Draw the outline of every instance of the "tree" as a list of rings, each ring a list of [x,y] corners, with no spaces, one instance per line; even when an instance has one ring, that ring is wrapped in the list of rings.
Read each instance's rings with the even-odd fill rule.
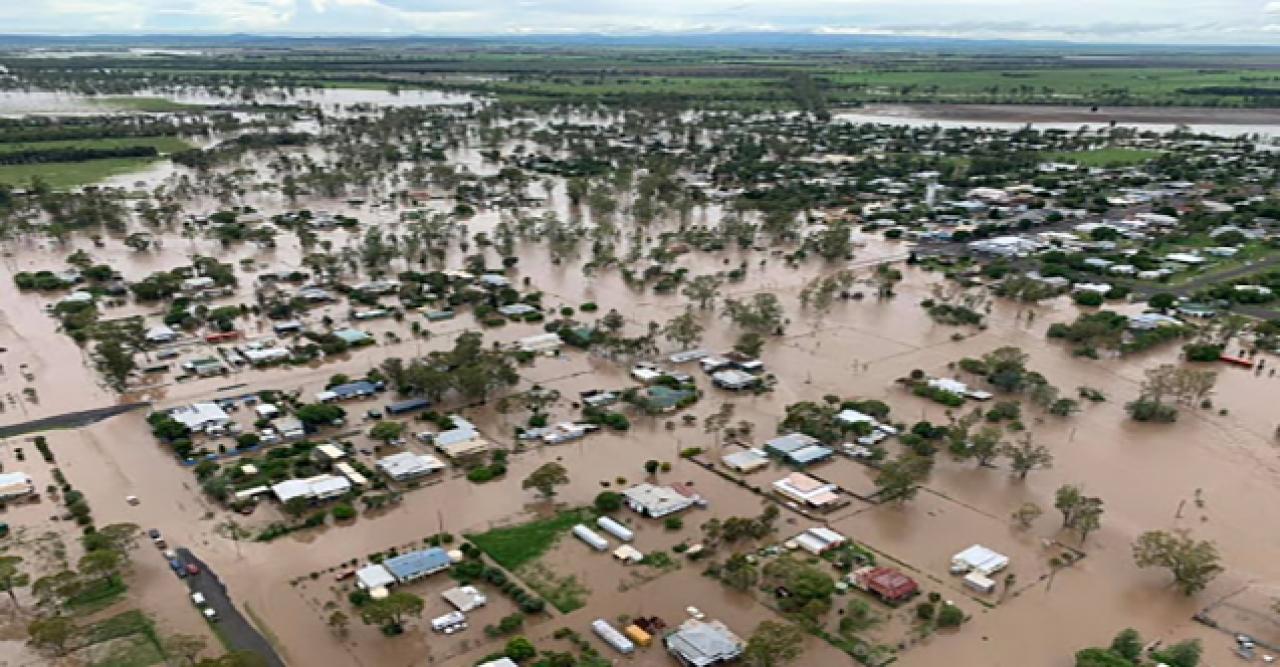
[[[530,474],[522,483],[522,490],[535,489],[543,498],[548,500],[554,497],[556,493],[555,487],[565,485],[569,483],[568,471],[560,463],[550,462],[541,466]]]
[[[1096,497],[1084,497],[1076,511],[1074,525],[1075,529],[1080,533],[1081,545],[1085,542],[1088,534],[1100,527],[1101,518],[1103,514],[1103,501]]]
[[[30,582],[30,575],[20,569],[20,565],[23,559],[19,556],[6,555],[0,557],[0,589],[8,594],[15,608],[20,607],[16,598],[15,589],[27,586]]]
[[[350,620],[347,614],[340,610],[335,610],[329,617],[327,621],[328,626],[339,636],[346,636]]]
[[[656,460],[651,459],[644,462],[644,468],[647,474],[650,476],[656,475],[660,467],[660,462]]]
[[[794,625],[770,621],[762,621],[755,629],[748,640],[742,656],[744,663],[753,667],[776,667],[794,662],[803,652],[804,632]]]
[[[998,426],[987,426],[971,437],[963,450],[968,457],[973,458],[979,467],[986,467],[1004,448],[1004,443],[1000,440],[1002,432]]]
[[[757,584],[760,576],[756,564],[747,556],[739,553],[731,556],[720,570],[720,579],[726,585],[737,590],[745,591],[749,590]]]
[[[1080,488],[1074,485],[1062,485],[1055,493],[1055,502],[1054,507],[1059,510],[1063,517],[1063,528],[1073,527],[1075,514],[1084,496]]]
[[[164,651],[171,656],[184,659],[187,664],[195,665],[200,653],[206,648],[208,642],[202,637],[185,634],[175,634],[163,639]]]
[[[1152,295],[1148,301],[1148,306],[1154,309],[1163,311],[1173,307],[1176,303],[1177,297],[1171,293],[1161,292]]]
[[[129,375],[135,368],[132,351],[127,349],[121,341],[113,337],[99,342],[94,350],[99,360],[99,368],[106,376],[112,387],[121,391],[125,386]]]
[[[781,334],[786,323],[785,314],[778,296],[768,292],[754,294],[750,300],[742,301],[731,299],[725,299],[723,315],[728,318],[739,328],[763,335]]]
[[[122,566],[123,557],[121,552],[111,549],[100,549],[86,553],[79,561],[77,569],[83,575],[91,579],[110,580],[118,575]]]
[[[905,454],[896,460],[884,464],[874,482],[878,490],[877,492],[882,498],[902,503],[913,498],[918,491],[918,485],[927,477],[932,463],[925,457]]]
[[[1131,628],[1126,628],[1116,635],[1113,639],[1108,650],[1130,661],[1137,661],[1141,656],[1143,645],[1142,639],[1137,631]]]
[[[721,279],[713,275],[701,275],[690,280],[686,285],[682,293],[687,298],[698,305],[699,309],[705,310],[713,307],[715,300],[720,296]]]
[[[81,538],[82,543],[87,551],[106,549],[118,551],[127,559],[129,551],[137,546],[137,542],[141,533],[141,529],[137,524],[129,523],[116,523],[101,527]]]
[[[766,340],[758,333],[749,331],[741,334],[734,343],[733,349],[738,352],[749,357],[759,357]]]
[[[295,410],[295,417],[305,424],[313,427],[318,426],[330,425],[337,420],[345,417],[346,411],[340,406],[328,404],[315,403],[301,406]]]
[[[1043,514],[1043,510],[1040,506],[1033,502],[1026,502],[1013,512],[1012,517],[1016,524],[1023,529],[1027,529]]]
[[[1170,667],[1195,667],[1199,664],[1202,652],[1202,647],[1198,639],[1191,639],[1167,646],[1157,651],[1152,654],[1153,659]]]
[[[413,594],[401,591],[397,591],[380,600],[372,600],[360,608],[361,618],[366,624],[379,626],[386,631],[397,631],[402,630],[406,617],[420,617],[425,605],[423,599]]]
[[[684,312],[668,321],[662,330],[664,337],[668,340],[679,345],[681,349],[688,349],[695,345],[701,340],[704,330],[703,324],[699,323],[691,308],[687,308]]]
[[[1093,647],[1079,650],[1075,656],[1075,667],[1133,667],[1133,662],[1107,649]]]
[[[1223,569],[1219,563],[1219,555],[1213,542],[1193,539],[1186,530],[1169,531],[1155,530],[1142,533],[1133,544],[1133,558],[1139,567],[1161,567],[1170,570],[1176,585],[1181,592],[1189,596],[1204,589]]]
[[[1052,453],[1046,446],[1033,443],[1031,433],[1026,433],[1018,444],[1005,444],[1001,451],[1009,460],[1010,469],[1021,480],[1025,480],[1031,470],[1051,468],[1054,460]]]
[[[503,652],[504,655],[514,661],[520,663],[531,659],[537,655],[537,651],[534,645],[530,640],[523,636],[516,636],[509,640],[505,646]]]
[[[400,438],[403,434],[405,427],[404,423],[393,421],[380,421],[371,428],[369,435],[373,439],[382,441],[388,444]]]
[[[44,649],[51,649],[58,657],[65,654],[67,645],[75,635],[77,631],[72,621],[64,616],[50,616],[32,621],[28,626],[29,641],[35,646]]]

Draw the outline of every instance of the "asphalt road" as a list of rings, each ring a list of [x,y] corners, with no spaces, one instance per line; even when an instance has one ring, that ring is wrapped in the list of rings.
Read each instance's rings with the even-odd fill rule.
[[[194,563],[201,569],[199,574],[184,578],[191,592],[199,592],[203,594],[209,607],[215,610],[220,618],[216,621],[219,633],[234,650],[249,651],[257,654],[264,658],[269,667],[284,667],[284,663],[270,644],[237,609],[229,597],[225,586],[208,566],[187,549],[181,547],[175,551],[183,564]]]

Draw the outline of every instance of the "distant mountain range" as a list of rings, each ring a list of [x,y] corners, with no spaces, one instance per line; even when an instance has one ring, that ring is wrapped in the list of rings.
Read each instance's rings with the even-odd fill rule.
[[[232,34],[220,35],[179,34],[129,35],[73,35],[0,34],[0,49],[168,48],[173,49],[297,48],[355,47],[376,48],[473,48],[516,47],[539,48],[638,48],[755,49],[1013,53],[1146,54],[1280,54],[1280,46],[1104,44],[1046,40],[1042,41],[788,32],[667,33],[642,35],[620,35],[598,34],[451,37],[410,36],[379,37],[373,36],[287,35]]]

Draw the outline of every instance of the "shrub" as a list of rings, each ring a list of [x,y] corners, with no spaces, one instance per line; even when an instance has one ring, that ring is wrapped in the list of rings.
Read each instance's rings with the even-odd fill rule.
[[[1216,361],[1221,357],[1223,350],[1223,346],[1214,344],[1192,343],[1184,346],[1183,351],[1188,361],[1197,362],[1209,362]]]
[[[345,503],[342,503],[335,506],[332,511],[334,518],[338,520],[349,520],[354,518],[357,516],[357,512],[355,508],[349,504]]]
[[[616,511],[621,509],[623,503],[621,495],[615,492],[609,491],[604,491],[597,495],[594,502],[595,509],[601,513],[607,513]]]
[[[665,519],[663,523],[665,529],[671,531],[677,531],[683,528],[683,522],[681,518],[677,516],[670,516]]]
[[[937,613],[937,625],[942,628],[951,628],[958,627],[964,620],[964,612],[958,607],[951,604],[944,604]]]

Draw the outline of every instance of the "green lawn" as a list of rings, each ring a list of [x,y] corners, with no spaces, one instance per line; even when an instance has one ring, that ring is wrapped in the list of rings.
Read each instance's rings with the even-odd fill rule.
[[[160,137],[119,137],[96,139],[78,139],[8,143],[0,143],[0,154],[11,153],[26,150],[58,149],[66,148],[101,149],[141,146],[154,147],[159,153],[173,153],[191,148],[191,144],[177,137],[162,136]]]
[[[24,165],[0,165],[0,184],[24,187],[30,183],[32,177],[39,176],[54,189],[63,189],[95,183],[110,177],[143,170],[156,160],[148,158],[113,158],[90,161],[63,163],[47,163]]]
[[[1074,163],[1089,167],[1108,167],[1127,166],[1145,163],[1159,155],[1159,151],[1114,147],[1095,150],[1068,152],[1052,152],[1043,154],[1044,158],[1052,161]]]
[[[591,520],[591,513],[584,509],[562,512],[552,517],[513,526],[497,528],[478,534],[469,534],[465,537],[499,564],[511,572],[535,560],[553,546],[562,535],[570,531],[573,525]]]

